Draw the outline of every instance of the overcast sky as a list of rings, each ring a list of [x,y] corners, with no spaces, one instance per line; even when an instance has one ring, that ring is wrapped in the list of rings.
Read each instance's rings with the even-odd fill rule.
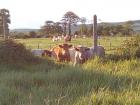
[[[11,17],[11,20],[10,29],[19,28],[39,28],[43,25],[46,20],[58,21],[62,19],[63,15],[68,11],[72,11],[80,17],[86,17],[89,21],[92,20],[93,15],[96,14],[99,20],[100,18],[101,22],[117,22],[131,20],[140,20],[140,0],[0,0],[0,9],[5,8],[5,9],[9,9]]]

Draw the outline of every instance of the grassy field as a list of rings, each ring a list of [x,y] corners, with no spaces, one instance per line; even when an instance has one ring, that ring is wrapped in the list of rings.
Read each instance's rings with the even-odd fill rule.
[[[102,59],[95,58],[88,61],[85,64],[74,67],[69,64],[59,63],[44,59],[39,63],[35,65],[29,64],[31,65],[9,65],[11,64],[4,65],[0,64],[0,105],[140,105],[140,60],[136,59],[120,61],[115,62],[110,60]],[[47,39],[27,39],[25,40],[16,40],[23,43],[27,46],[37,45],[37,43],[42,43],[40,47],[43,48],[49,48],[50,44],[52,46],[57,44]],[[92,40],[90,39],[87,40],[83,39],[72,40],[72,42],[74,45],[87,43],[86,46],[92,46]],[[114,39],[110,38],[113,46],[119,46],[124,39],[119,37]],[[105,45],[105,39],[101,39],[101,45]],[[105,49],[109,49],[106,44]],[[36,48],[35,46],[30,47],[32,48]],[[61,43],[63,42],[58,42]]]
[[[16,39],[16,41],[17,41],[24,44],[27,48],[34,49],[38,48],[45,49],[50,49],[54,46],[59,45],[57,44],[61,44],[65,41],[62,40],[62,41],[53,42],[50,38],[34,38],[32,39]],[[104,46],[107,52],[109,52],[120,45],[124,40],[132,38],[130,37],[100,37],[102,38],[98,39],[98,45],[100,45]],[[93,46],[93,39],[91,38],[84,38],[86,39],[80,38],[76,38],[78,39],[72,39],[72,41],[70,43],[73,45],[82,45],[90,47]]]

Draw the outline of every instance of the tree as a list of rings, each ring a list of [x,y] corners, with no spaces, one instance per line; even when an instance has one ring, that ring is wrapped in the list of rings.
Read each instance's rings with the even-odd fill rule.
[[[30,30],[29,35],[31,38],[35,38],[37,35],[35,31],[31,31]]]
[[[97,30],[97,35],[102,35],[103,33],[102,34],[103,26],[104,25],[98,25]],[[93,28],[93,27],[92,26],[92,28]]]
[[[62,34],[63,31],[61,22],[57,22],[56,21],[55,25],[54,29],[55,27],[55,32],[58,34]]]
[[[56,22],[50,21],[46,21],[44,26],[42,26],[40,31],[42,32],[40,33],[47,35],[45,34],[49,35],[56,34],[61,34],[63,32],[61,24],[58,22],[54,23]]]
[[[67,24],[66,19],[62,19],[61,22],[61,24],[63,28],[63,33],[65,37],[66,34],[66,30]]]
[[[45,34],[49,35],[54,33],[53,30],[54,22],[52,21],[46,21],[44,26],[42,26],[40,31],[42,32],[40,33],[47,35]]]
[[[88,30],[88,35],[91,36],[93,35],[93,26],[92,24]]]
[[[68,34],[71,35],[71,25],[73,25],[77,23],[80,19],[76,14],[71,11],[69,11],[65,13],[63,17],[63,19],[68,25]]]
[[[87,35],[88,33],[88,29],[86,25],[87,24],[83,24],[80,28],[80,34],[83,35]]]
[[[0,9],[0,34],[3,34],[5,40],[9,34],[9,29],[8,24],[11,23],[10,18],[9,10],[5,9]]]
[[[128,35],[132,34],[133,30],[133,26],[134,22],[132,21],[126,21],[125,23],[124,21],[123,27],[125,31],[126,32],[123,34]]]
[[[82,22],[80,29],[81,35],[86,34],[87,34],[88,29],[87,28],[85,22],[86,24],[86,19],[87,18],[84,17],[80,18],[80,20],[81,24]]]

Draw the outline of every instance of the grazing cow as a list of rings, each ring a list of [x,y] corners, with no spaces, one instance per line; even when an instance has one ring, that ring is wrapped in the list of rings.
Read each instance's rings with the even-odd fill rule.
[[[61,62],[62,61],[70,61],[70,57],[69,50],[72,46],[73,45],[63,44],[61,45],[57,46],[59,47],[54,47],[52,50],[52,57],[56,59],[56,60]]]
[[[52,39],[53,42],[58,41],[60,40],[61,42],[62,38],[61,36],[53,36]]]
[[[81,46],[77,46],[79,47],[74,47],[74,48],[69,50],[70,54],[70,59],[73,64],[74,62],[74,65],[78,64],[82,64],[83,63],[90,58],[91,58],[92,54],[93,56],[92,52],[93,53],[92,49],[91,49],[87,47]]]
[[[71,35],[66,35],[64,38],[65,43],[66,42],[71,41]]]
[[[58,37],[57,36],[53,36],[52,41],[55,42],[53,41],[58,41]]]
[[[42,55],[44,52],[44,50],[42,49],[32,49],[31,52],[33,55],[38,56],[42,56]]]
[[[62,40],[62,36],[58,36],[57,39],[61,41]]]
[[[74,38],[77,38],[79,36],[76,34],[75,33]]]
[[[77,64],[81,64],[88,60],[89,59],[95,56],[95,55],[100,57],[104,57],[105,53],[105,51],[103,47],[101,46],[97,46],[97,52],[95,52],[95,49],[93,47],[89,48],[87,47],[80,46],[76,47],[72,49],[69,50],[70,54],[70,57],[71,61],[74,65],[75,66]]]

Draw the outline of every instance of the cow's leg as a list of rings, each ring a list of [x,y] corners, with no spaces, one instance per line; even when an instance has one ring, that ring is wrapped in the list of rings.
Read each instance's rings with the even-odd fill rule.
[[[60,59],[60,57],[61,56],[57,55],[57,62],[58,62],[62,61]]]
[[[64,60],[61,54],[59,55],[58,53],[57,60],[58,62],[62,62]]]

